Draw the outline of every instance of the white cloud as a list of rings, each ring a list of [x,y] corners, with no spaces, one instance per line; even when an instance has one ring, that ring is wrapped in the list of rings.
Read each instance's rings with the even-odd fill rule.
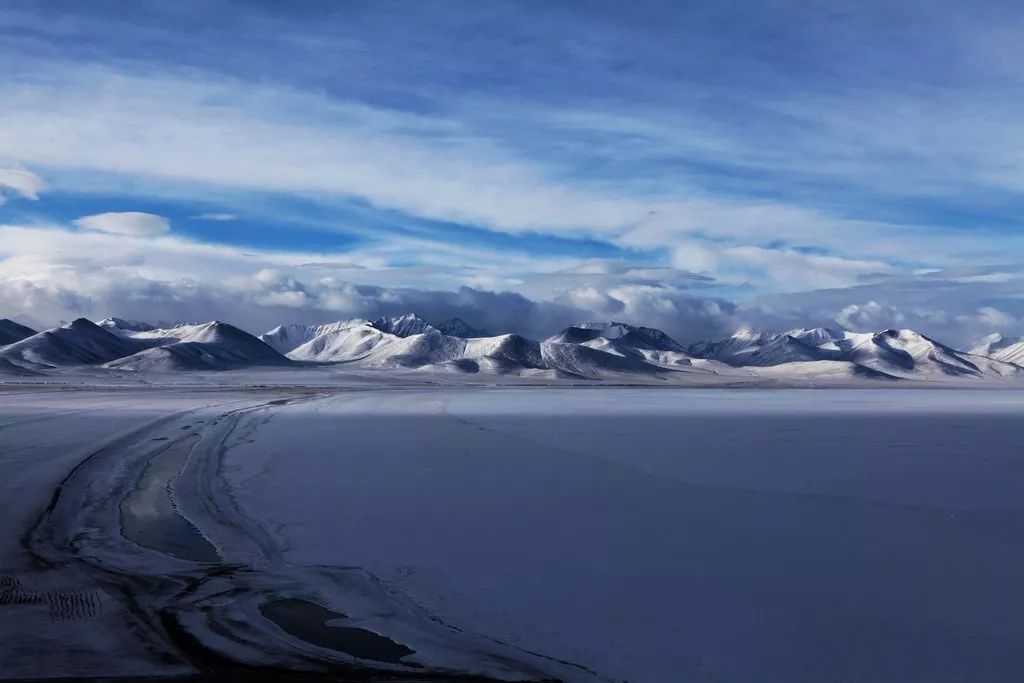
[[[862,276],[881,273],[887,274],[897,272],[893,266],[883,261],[848,258],[833,255],[806,253],[792,249],[771,249],[757,246],[745,245],[723,248],[720,253],[737,267],[753,269],[753,274],[758,274],[769,279],[775,287],[784,291],[794,291],[833,287],[844,287],[857,283]]]
[[[73,224],[82,229],[123,235],[142,236],[157,235],[168,232],[170,228],[170,224],[167,218],[154,214],[139,212],[109,212],[79,218],[73,221]]]
[[[709,245],[704,245],[695,241],[687,241],[675,245],[671,250],[673,266],[697,273],[708,272],[714,272],[717,268],[719,260],[718,251]]]
[[[836,324],[864,331],[894,326],[912,327],[953,345],[991,331],[993,321],[1024,320],[1023,281],[965,283],[932,274],[903,281],[893,280],[849,288],[776,295],[741,306],[716,296],[717,280],[670,267],[638,269],[635,263],[610,260],[545,259],[414,239],[405,244],[368,245],[343,254],[280,252],[202,243],[170,234],[142,235],[36,226],[0,226],[0,310],[41,326],[80,315],[107,315],[154,320],[226,318],[256,332],[285,322],[312,322],[413,311],[434,320],[458,316],[481,328],[543,336],[570,322],[589,319],[614,319],[661,328],[681,341],[725,335],[745,323],[764,329]],[[426,265],[394,266],[392,261],[406,262],[412,252]],[[878,264],[839,265],[840,271],[874,267]],[[796,262],[800,268],[812,268],[813,260]]]
[[[237,216],[235,214],[223,212],[209,212],[207,213],[202,213],[192,217],[196,219],[201,220],[220,222],[231,221],[237,220]]]
[[[46,189],[46,184],[41,177],[28,170],[16,168],[0,168],[0,204],[5,203],[8,194],[13,194],[29,200],[38,200],[39,193]]]
[[[955,278],[956,281],[966,283],[1002,283],[1011,282],[1020,276],[1012,273],[1004,272],[992,272],[990,273],[985,273],[963,276]]]
[[[5,104],[0,110],[0,154],[28,162],[50,165],[73,171],[100,171],[157,180],[265,191],[314,193],[361,197],[374,204],[426,217],[469,222],[509,231],[565,229],[606,232],[634,223],[646,215],[648,202],[580,190],[551,179],[549,169],[462,128],[457,122],[382,110],[290,89],[256,85],[215,77],[192,80],[159,74],[127,75],[102,67],[65,64],[35,63],[32,80],[5,79],[0,88]]]
[[[985,325],[995,328],[1004,329],[1016,324],[1018,322],[1017,318],[1010,314],[990,306],[979,308],[977,314],[978,321]]]
[[[595,287],[580,287],[571,289],[564,293],[560,299],[574,307],[605,315],[614,316],[622,313],[625,309],[625,304],[621,301]]]
[[[677,261],[705,271],[716,264],[713,247],[698,251],[701,235],[713,237],[719,246],[761,245],[767,240],[825,248],[853,259],[883,260],[891,254],[912,254],[927,265],[946,264],[980,247],[977,234],[933,240],[898,225],[847,218],[787,203],[707,196],[679,181],[656,193],[627,181],[608,184],[582,182],[564,162],[522,152],[502,139],[497,131],[477,128],[460,119],[421,116],[332,99],[321,94],[241,82],[209,74],[202,78],[174,76],[173,72],[126,74],[100,66],[32,61],[33,80],[13,78],[0,83],[5,105],[0,111],[0,156],[61,169],[63,184],[95,184],[102,173],[182,188],[215,187],[228,192],[239,189],[341,198],[360,197],[370,204],[427,218],[465,222],[504,232],[537,232],[600,237],[626,247],[673,250]]]
[[[836,321],[845,329],[859,332],[866,331],[875,331],[885,328],[897,327],[905,321],[905,316],[893,307],[881,304],[876,301],[870,301],[863,304],[852,304],[845,307],[835,316]]]

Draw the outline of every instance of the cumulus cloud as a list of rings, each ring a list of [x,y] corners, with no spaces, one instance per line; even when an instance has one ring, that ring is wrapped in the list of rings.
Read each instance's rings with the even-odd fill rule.
[[[46,189],[46,184],[41,177],[30,171],[17,168],[0,168],[0,204],[4,203],[9,195],[15,195],[25,199],[38,200],[39,193]]]
[[[913,278],[760,298],[737,303],[724,296],[718,281],[673,267],[640,268],[635,263],[597,260],[565,265],[509,256],[494,273],[505,283],[520,268],[534,267],[516,287],[467,286],[458,282],[474,275],[467,267],[397,267],[372,250],[333,254],[263,251],[202,243],[169,234],[141,235],[46,227],[0,226],[0,316],[16,316],[37,327],[79,316],[102,317],[111,315],[144,320],[227,319],[256,333],[289,322],[324,322],[337,319],[415,312],[434,322],[458,316],[479,328],[494,332],[517,332],[539,339],[574,321],[609,319],[659,328],[682,341],[727,335],[742,326],[779,330],[803,326],[836,325],[864,331],[896,326],[911,327],[954,345],[1001,327],[1012,334],[1024,318],[1023,279],[1006,282],[960,282],[967,272],[926,274]],[[447,254],[426,254],[441,266]],[[458,251],[454,262],[464,261],[468,254]]]
[[[964,283],[965,271],[943,272],[931,271],[915,277],[893,278],[885,281],[847,287],[763,296],[746,301],[739,307],[738,314],[756,327],[782,329],[804,326],[835,325],[861,331],[875,331],[890,327],[911,328],[947,343],[962,347],[996,329],[1012,334],[1024,334],[1024,273],[1009,280],[989,281],[985,277]]]
[[[123,235],[139,236],[158,235],[170,231],[170,223],[167,218],[154,214],[139,212],[108,212],[74,219],[73,224],[82,229]]]
[[[843,308],[836,316],[836,320],[843,328],[855,331],[872,331],[887,328],[899,327],[905,320],[905,316],[893,307],[881,304],[876,301],[870,301],[862,304],[851,304]]]
[[[965,323],[977,323],[988,329],[999,330],[1006,330],[1017,325],[1019,321],[1017,317],[999,309],[991,306],[983,306],[973,314],[964,315],[958,316],[958,320]]]

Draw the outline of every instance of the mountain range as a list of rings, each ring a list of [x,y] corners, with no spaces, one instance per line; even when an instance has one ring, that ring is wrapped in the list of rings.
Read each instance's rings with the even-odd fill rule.
[[[180,323],[160,327],[112,317],[96,322],[81,318],[41,333],[9,320],[0,320],[0,375],[36,374],[63,367],[92,366],[109,370],[170,372],[194,370],[221,370],[257,366],[304,366],[320,365],[381,370],[400,369],[465,374],[515,375],[529,377],[630,380],[636,378],[672,380],[683,376],[728,375],[805,378],[845,378],[908,379],[1024,377],[1024,338],[986,337],[968,351],[961,351],[907,328],[863,333],[824,328],[798,329],[785,332],[739,331],[728,338],[701,341],[685,346],[658,329],[617,322],[585,322],[572,325],[539,342],[516,334],[486,335],[459,318],[434,325],[413,313],[400,316],[345,320],[315,325],[282,325],[256,337],[226,322]]]

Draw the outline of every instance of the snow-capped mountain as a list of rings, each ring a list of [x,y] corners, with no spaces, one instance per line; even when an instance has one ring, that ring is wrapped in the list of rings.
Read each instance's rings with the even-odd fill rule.
[[[183,325],[167,329],[153,329],[134,333],[133,342],[151,347],[131,355],[107,362],[105,367],[118,369],[137,370],[157,369],[214,370],[242,366],[287,364],[289,360],[258,338],[232,325],[217,321],[207,323]]]
[[[580,344],[602,339],[613,341],[620,347],[669,351],[683,353],[684,348],[661,330],[652,328],[640,327],[618,322],[585,322],[568,327],[545,341],[556,343],[571,343]]]
[[[413,367],[438,366],[442,369],[473,373],[482,371],[500,374],[517,374],[528,371],[545,369],[539,343],[514,334],[468,339],[444,335],[437,330],[403,339],[399,342],[376,350],[367,357],[368,363],[380,366],[396,366]]]
[[[385,368],[389,367],[434,369],[454,372],[510,374],[533,373],[546,370],[563,375],[592,378],[612,373],[633,373],[656,374],[684,368],[692,371],[690,359],[679,344],[659,330],[635,327],[619,323],[585,323],[569,328],[541,343],[514,334],[468,338],[444,333],[417,316],[410,314],[394,318],[380,319],[369,324],[324,326],[327,330],[288,352],[288,358],[308,362],[354,363],[366,367]],[[468,334],[467,325],[447,325],[449,329]]]
[[[369,325],[369,321],[362,319],[352,319],[317,325],[307,325],[291,324],[278,326],[263,334],[259,335],[259,338],[280,353],[285,354],[322,335],[350,328]]]
[[[847,362],[892,377],[1014,376],[1024,373],[1024,369],[1013,364],[959,351],[910,329],[890,329],[875,333],[860,333],[823,328],[793,330],[781,333],[767,333],[743,330],[724,340],[699,342],[689,347],[690,354],[727,363],[734,366],[767,367],[786,365],[792,370],[810,367],[789,365],[794,363],[833,362]]]
[[[984,356],[1000,361],[1024,365],[1024,337],[1007,337],[999,333],[995,333],[980,340],[969,352],[975,355]]]
[[[9,345],[36,334],[35,330],[5,318],[0,320],[0,346]]]
[[[144,322],[136,321],[131,321],[115,317],[109,317],[96,322],[98,326],[116,335],[130,337],[135,333],[153,330],[154,326]]]
[[[350,326],[324,326],[327,330],[286,354],[293,360],[310,362],[355,363],[369,367],[396,367],[417,368],[445,364],[444,370],[467,372],[486,370],[505,372],[543,368],[539,344],[516,335],[503,335],[495,337],[467,338],[444,334],[418,317],[411,315]],[[412,329],[425,329],[423,333],[408,334]],[[380,328],[396,329],[399,333],[385,331]]]
[[[364,321],[363,323],[351,326],[341,325],[334,327],[330,325],[319,326],[326,330],[289,351],[286,355],[293,360],[326,363],[355,361],[365,357],[379,345],[397,341],[399,337],[383,332]]]
[[[485,336],[458,317],[435,325],[412,313],[373,320],[356,319],[313,325],[281,325],[257,337],[225,322],[175,324],[162,327],[113,317],[94,323],[84,319],[38,333],[5,319],[0,322],[0,339],[19,339],[0,347],[0,374],[45,373],[59,367],[88,365],[123,370],[213,370],[287,364],[344,364],[348,371],[400,369],[425,371],[597,379],[620,381],[669,382],[688,376],[721,375],[793,380],[822,380],[856,378],[891,379],[930,379],[1024,377],[1024,338],[986,337],[969,352],[960,351],[910,329],[895,329],[862,333],[826,328],[793,329],[786,332],[740,331],[726,339],[697,342],[686,348],[660,330],[618,322],[585,322],[571,325],[539,343],[516,334]]]
[[[400,337],[407,337],[424,333],[438,329],[417,315],[409,313],[400,316],[390,317],[380,317],[372,322],[371,326],[381,331]]]
[[[103,363],[135,353],[143,347],[136,342],[114,335],[83,317],[70,323],[38,333],[6,346],[0,352],[0,356],[14,364],[30,369],[95,364]]]
[[[638,372],[649,373],[667,369],[693,369],[693,360],[679,343],[660,330],[617,322],[584,322],[566,328],[546,340],[543,345],[546,361],[551,367],[566,372],[588,376],[597,376],[605,372]]]
[[[453,318],[436,325],[436,328],[445,335],[464,338],[472,338],[489,336],[470,325],[460,318]]]
[[[692,356],[722,362],[733,366],[766,367],[787,363],[822,360],[826,358],[815,346],[813,342],[831,340],[831,336],[826,330],[796,330],[784,333],[774,333],[743,329],[726,339],[701,341],[691,345],[687,350]]]

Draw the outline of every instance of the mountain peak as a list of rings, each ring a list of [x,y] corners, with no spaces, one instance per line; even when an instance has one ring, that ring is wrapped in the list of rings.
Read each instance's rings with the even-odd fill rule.
[[[108,317],[95,323],[100,327],[111,331],[116,330],[139,332],[148,331],[155,329],[153,326],[141,321],[128,320],[116,317]]]
[[[90,320],[84,317],[80,317],[69,322],[62,326],[65,328],[72,330],[92,330],[98,328],[98,326]]]
[[[640,327],[625,323],[612,321],[588,321],[575,324],[561,331],[546,341],[553,343],[581,344],[601,338],[614,342],[624,347],[639,348],[653,350],[670,351],[680,353],[684,352],[683,347],[661,330],[654,328]]]
[[[11,344],[36,334],[35,330],[26,326],[5,318],[0,320],[0,346]]]
[[[486,336],[462,319],[457,317],[448,320],[436,326],[439,331],[446,335],[464,338],[470,338]]]
[[[431,325],[417,315],[412,313],[408,313],[402,315],[389,317],[383,316],[373,321],[371,326],[383,332],[393,334],[400,337],[406,337],[436,331],[436,328]]]

